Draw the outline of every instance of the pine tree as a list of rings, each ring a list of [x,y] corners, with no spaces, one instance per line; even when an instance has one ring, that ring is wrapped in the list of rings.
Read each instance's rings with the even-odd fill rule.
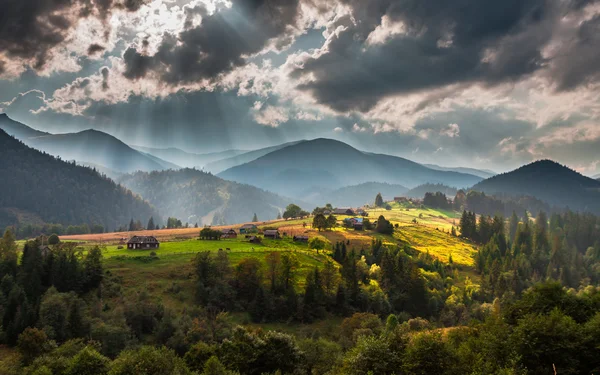
[[[154,230],[155,228],[155,224],[153,218],[154,217],[151,217],[148,222],[147,226],[147,230]]]
[[[509,221],[509,237],[511,244],[514,243],[515,238],[517,231],[519,223],[519,219],[514,210]]]
[[[252,222],[258,222],[258,218],[256,213],[254,213],[252,220]]]
[[[135,229],[135,224],[133,218],[130,220],[129,227],[129,231],[134,231]]]
[[[381,207],[385,204],[384,203],[381,193],[378,193],[376,196],[375,200],[375,204],[377,207]]]

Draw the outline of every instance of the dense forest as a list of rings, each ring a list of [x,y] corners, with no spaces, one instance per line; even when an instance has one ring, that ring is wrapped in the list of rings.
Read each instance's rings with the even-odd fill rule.
[[[2,372],[19,374],[79,374],[82,368],[94,368],[94,374],[261,374],[549,374],[555,368],[559,374],[586,374],[600,371],[600,268],[600,217],[570,212],[547,217],[542,211],[535,220],[514,214],[506,223],[502,217],[477,216],[465,210],[459,226],[461,237],[482,245],[475,257],[475,268],[481,281],[479,285],[461,275],[463,266],[442,262],[407,245],[390,246],[375,238],[369,246],[356,249],[341,241],[334,245],[328,261],[310,270],[305,278],[300,279],[299,263],[294,252],[268,254],[265,266],[252,255],[234,264],[225,251],[198,253],[192,261],[195,304],[178,315],[142,290],[133,298],[123,298],[120,279],[103,270],[100,248],[81,253],[73,244],[59,242],[46,249],[37,240],[26,242],[21,263],[17,262],[16,242],[8,230],[0,243],[0,307],[2,343],[17,347],[20,360],[2,364]],[[339,317],[342,325],[326,330],[299,330],[294,334],[239,327],[231,318],[230,313],[245,313],[252,322],[297,325]],[[373,223],[378,227],[389,223],[382,216]]]
[[[91,169],[66,162],[30,148],[19,141],[7,135],[4,131],[0,130],[0,147],[2,154],[0,161],[0,175],[11,178],[4,178],[0,186],[0,227],[27,225],[19,219],[24,216],[29,217],[33,224],[55,223],[65,225],[86,225],[91,228],[99,224],[106,230],[112,230],[129,222],[131,218],[146,220],[152,216],[157,219],[161,216],[149,204],[128,190],[120,186],[108,178]]]
[[[248,222],[255,212],[261,220],[270,220],[276,218],[290,202],[284,198],[272,193],[250,186],[224,180],[203,171],[192,169],[183,169],[176,171],[172,170],[148,173],[140,172],[130,175],[125,175],[119,180],[122,184],[142,196],[154,205],[165,215],[177,217],[192,224],[217,224]]]

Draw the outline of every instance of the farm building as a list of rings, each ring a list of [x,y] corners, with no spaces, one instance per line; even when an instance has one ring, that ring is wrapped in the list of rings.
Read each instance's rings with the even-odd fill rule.
[[[298,236],[294,236],[293,239],[294,242],[307,242],[309,241],[309,237],[308,236],[300,235]]]
[[[333,212],[334,215],[354,215],[354,211],[350,208],[336,208]]]
[[[237,238],[237,232],[233,229],[225,229],[221,230],[221,238]]]
[[[258,231],[258,229],[256,225],[252,224],[244,224],[240,229],[240,234],[257,233]]]
[[[159,248],[160,242],[153,236],[133,236],[127,243],[127,249],[155,249]]]
[[[267,238],[274,239],[278,239],[280,238],[280,234],[278,230],[265,230],[264,233],[264,237]]]
[[[352,227],[356,230],[363,230],[363,218],[346,218],[348,219],[344,219],[344,223],[348,226],[350,226]]]
[[[258,244],[261,243],[261,238],[257,236],[249,236],[248,239],[249,237],[249,241],[250,243],[254,243]]]

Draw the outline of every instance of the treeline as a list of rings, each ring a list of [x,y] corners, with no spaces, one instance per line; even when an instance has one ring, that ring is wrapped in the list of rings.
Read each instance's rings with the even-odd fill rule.
[[[90,228],[100,224],[103,228],[112,230],[127,222],[132,217],[159,217],[155,210],[146,202],[126,189],[91,169],[66,162],[28,147],[0,130],[0,147],[2,154],[0,161],[0,176],[4,176],[0,189],[0,207],[16,209],[16,213],[8,209],[0,210],[0,229],[15,225],[20,228],[28,223],[20,221],[24,213],[35,216],[38,222],[59,223],[66,227],[87,224]],[[33,225],[25,230],[35,234],[39,228]]]
[[[98,287],[103,277],[102,255],[99,248],[93,248],[84,255],[80,253],[72,243],[60,243],[50,247],[41,244],[39,240],[25,242],[20,260],[17,251],[17,246],[13,235],[8,229],[0,242],[0,315],[2,323],[0,342],[9,345],[15,345],[20,334],[28,327],[40,326],[47,327],[50,335],[59,342],[72,338],[85,336],[89,329],[84,319],[85,303],[80,297]]]
[[[477,270],[482,274],[482,285],[486,293],[494,296],[501,297],[508,293],[517,295],[534,283],[544,280],[559,280],[563,286],[577,288],[588,285],[597,285],[600,281],[600,219],[594,215],[569,212],[562,214],[552,214],[549,220],[544,212],[540,212],[534,222],[526,218],[521,222],[515,213],[509,219],[509,232],[507,237],[503,232],[495,233],[479,251],[475,258]]]

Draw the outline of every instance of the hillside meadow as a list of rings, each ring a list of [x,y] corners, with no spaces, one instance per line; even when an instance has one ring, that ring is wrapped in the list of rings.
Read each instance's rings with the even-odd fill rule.
[[[400,226],[393,235],[382,235],[372,231],[357,231],[341,227],[343,219],[351,216],[338,215],[338,226],[329,231],[318,231],[311,228],[312,218],[272,221],[255,223],[261,231],[266,228],[277,228],[285,238],[274,240],[265,239],[259,244],[251,243],[241,234],[236,239],[202,240],[198,239],[201,228],[188,228],[66,236],[61,237],[62,241],[78,242],[84,250],[97,245],[101,247],[106,267],[112,275],[119,279],[126,295],[133,295],[142,289],[154,296],[160,298],[165,306],[177,310],[182,310],[194,301],[193,259],[197,253],[208,251],[215,254],[219,249],[225,250],[234,268],[243,258],[256,258],[266,267],[265,257],[272,252],[293,253],[299,263],[297,279],[299,290],[303,288],[306,275],[316,267],[321,268],[325,262],[332,259],[327,255],[337,241],[344,242],[358,253],[362,250],[368,250],[375,239],[381,240],[385,246],[407,245],[418,251],[429,254],[447,264],[451,256],[453,263],[460,267],[459,279],[463,281],[466,277],[477,278],[472,269],[473,256],[477,249],[474,245],[449,233],[458,217],[457,213],[393,203],[391,211],[379,208],[367,210],[371,221],[382,215]],[[133,235],[153,235],[161,241],[160,248],[155,250],[128,250],[124,242]],[[327,249],[318,253],[305,243],[292,242],[291,236],[300,234],[323,238],[327,244]],[[213,229],[233,228],[237,230],[241,225],[218,226]]]

